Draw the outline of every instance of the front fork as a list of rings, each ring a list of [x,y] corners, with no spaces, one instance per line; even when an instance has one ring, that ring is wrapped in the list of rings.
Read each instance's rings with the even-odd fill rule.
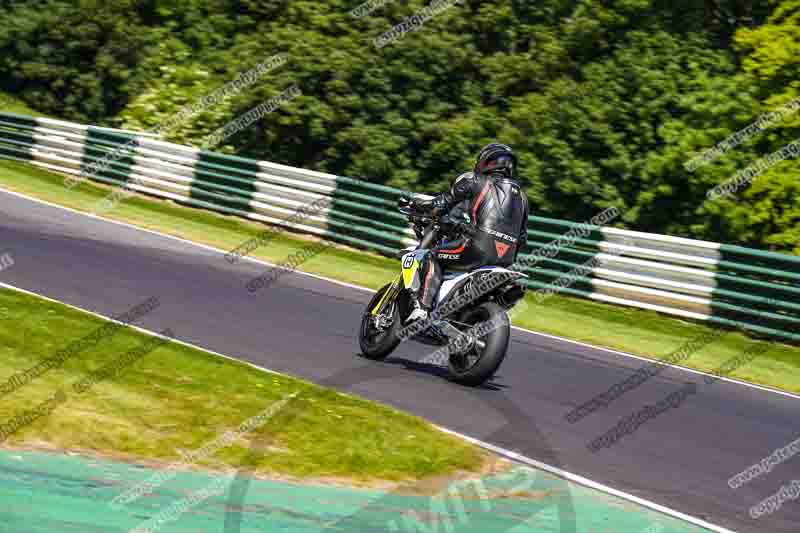
[[[402,283],[402,273],[384,294],[380,300],[371,311],[372,316],[375,317],[383,313],[387,305],[391,304],[396,298],[399,291],[400,284]]]

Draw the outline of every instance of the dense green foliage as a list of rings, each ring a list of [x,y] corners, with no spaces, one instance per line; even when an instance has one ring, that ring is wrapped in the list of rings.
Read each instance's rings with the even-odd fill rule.
[[[757,2],[753,0],[493,0],[437,0],[446,9],[395,42],[377,49],[374,39],[429,4],[419,0],[389,0],[358,20],[350,14],[360,0],[31,0],[23,3],[0,0],[0,90],[10,91],[43,112],[69,119],[144,129],[153,128],[276,53],[287,53],[289,60],[237,94],[194,115],[165,132],[170,140],[200,146],[207,135],[296,83],[303,93],[228,140],[218,149],[421,191],[439,190],[459,172],[471,167],[474,152],[484,143],[498,139],[512,144],[521,154],[522,174],[536,213],[581,221],[614,204],[624,213],[616,224],[635,229],[800,252],[800,187],[796,178],[800,163],[793,159],[774,166],[732,197],[710,200],[705,192],[800,136],[800,112],[792,115],[691,173],[683,164],[780,105],[800,96],[800,0]]]

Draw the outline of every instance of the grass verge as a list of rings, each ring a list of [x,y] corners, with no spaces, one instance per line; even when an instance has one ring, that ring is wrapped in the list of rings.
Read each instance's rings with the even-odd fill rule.
[[[116,361],[153,337],[122,326],[117,332],[8,395],[0,403],[0,420],[4,424],[63,390],[67,398],[52,411],[11,435],[3,446],[69,450],[122,459],[165,461],[181,460],[178,451],[193,452],[256,415],[274,407],[265,423],[240,440],[197,464],[215,470],[246,463],[258,473],[302,479],[322,478],[357,484],[381,481],[399,482],[458,472],[476,472],[490,460],[484,452],[437,430],[423,420],[384,406],[292,378],[264,372],[252,367],[176,343],[165,342],[116,374],[79,394],[72,387],[88,374]],[[16,372],[24,370],[107,323],[104,319],[59,304],[13,290],[0,289],[0,385]],[[247,458],[251,440],[259,451],[254,458]]]

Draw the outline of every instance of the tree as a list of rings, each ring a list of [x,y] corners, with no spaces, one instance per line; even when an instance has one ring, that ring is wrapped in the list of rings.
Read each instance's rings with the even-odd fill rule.
[[[159,30],[145,27],[140,20],[150,7],[145,1],[140,6],[125,0],[96,2],[83,0],[79,6],[60,0],[42,0],[38,2],[12,4],[10,9],[0,12],[0,89],[13,93],[37,109],[50,114],[85,121],[99,121],[120,111],[128,101],[128,83],[151,42],[158,42]]]

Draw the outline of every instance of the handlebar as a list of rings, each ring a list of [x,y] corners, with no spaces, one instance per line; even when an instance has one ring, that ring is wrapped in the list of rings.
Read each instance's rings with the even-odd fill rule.
[[[419,248],[429,248],[434,244],[441,232],[449,233],[455,230],[460,230],[470,235],[475,235],[477,228],[472,222],[468,214],[463,213],[464,217],[460,220],[454,217],[449,213],[445,213],[441,215],[435,215],[429,212],[424,212],[417,209],[414,200],[406,197],[401,197],[398,201],[398,210],[405,215],[414,225],[415,232],[421,240]]]

